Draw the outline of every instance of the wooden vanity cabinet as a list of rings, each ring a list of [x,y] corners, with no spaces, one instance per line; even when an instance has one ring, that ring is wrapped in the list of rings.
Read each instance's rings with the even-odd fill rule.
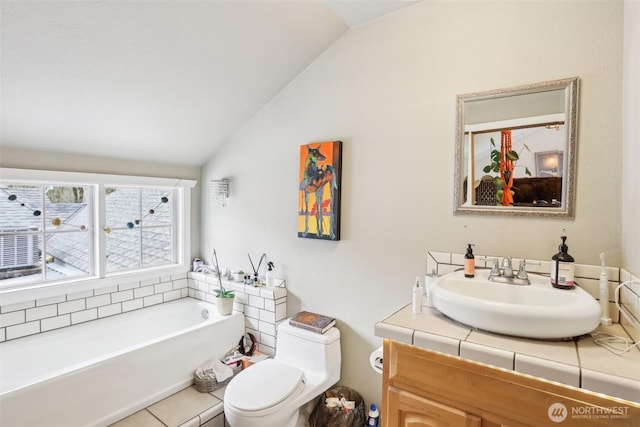
[[[553,426],[570,427],[597,426],[640,426],[640,405],[635,403],[602,395],[452,356],[385,339],[384,343],[383,386],[383,404],[382,419],[383,427],[484,427]],[[603,408],[610,413],[602,415]],[[619,415],[611,414],[612,410]]]

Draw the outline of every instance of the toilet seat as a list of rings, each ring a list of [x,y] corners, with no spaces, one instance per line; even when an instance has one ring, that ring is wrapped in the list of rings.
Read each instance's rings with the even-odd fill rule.
[[[303,371],[292,366],[281,363],[273,359],[268,359],[253,365],[237,375],[226,388],[224,399],[229,404],[239,411],[248,412],[255,412],[276,406],[303,387],[305,381]],[[254,392],[257,390],[264,390],[261,392]]]

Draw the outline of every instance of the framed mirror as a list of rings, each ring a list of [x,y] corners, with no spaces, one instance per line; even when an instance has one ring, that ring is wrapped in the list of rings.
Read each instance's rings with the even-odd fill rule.
[[[454,192],[454,212],[493,215],[518,215],[564,217],[574,217],[575,198],[577,127],[578,77],[509,88],[461,95],[457,95],[457,120]]]

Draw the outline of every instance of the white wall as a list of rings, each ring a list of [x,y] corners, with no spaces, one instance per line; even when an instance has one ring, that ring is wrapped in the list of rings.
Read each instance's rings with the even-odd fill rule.
[[[566,229],[571,254],[581,263],[598,263],[598,254],[604,251],[611,266],[621,263],[621,215],[622,119],[622,2],[426,2],[418,4],[347,32],[245,126],[202,169],[202,183],[227,176],[231,181],[231,198],[226,208],[210,208],[203,197],[201,255],[208,257],[215,246],[222,265],[250,270],[247,253],[256,259],[264,252],[284,269],[289,289],[289,315],[302,308],[337,316],[343,339],[342,383],[358,390],[368,401],[381,402],[381,379],[368,367],[368,354],[382,342],[373,333],[374,324],[409,302],[414,277],[425,273],[427,249],[462,252],[468,242],[476,243],[476,252],[544,259],[556,253],[560,234]],[[456,215],[452,213],[456,95],[576,76],[580,77],[579,137],[576,219],[550,219]],[[343,140],[342,241],[335,242],[300,239],[296,234],[299,145],[336,139]]]
[[[623,157],[622,202],[622,238],[623,266],[628,270],[640,275],[640,223],[638,219],[640,215],[640,154],[640,130],[638,126],[638,119],[640,115],[640,2],[630,0],[626,0],[624,4],[624,31],[623,100]]]

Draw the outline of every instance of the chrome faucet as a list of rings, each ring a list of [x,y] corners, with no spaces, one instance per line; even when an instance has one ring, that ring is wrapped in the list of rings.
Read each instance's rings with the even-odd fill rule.
[[[528,282],[528,275],[526,269],[526,259],[522,259],[519,263],[519,267],[518,271],[516,275],[517,278],[523,280],[527,280]]]
[[[502,275],[506,278],[512,278],[514,277],[512,265],[512,259],[510,256],[506,256],[508,257],[503,258],[502,265]]]
[[[498,278],[498,281],[511,284],[529,285],[530,283],[526,269],[526,260],[521,260],[519,264],[518,274],[514,275],[512,264],[512,258],[508,256],[502,259],[502,269],[499,268],[499,260],[494,257],[491,271],[487,280],[494,281]]]

